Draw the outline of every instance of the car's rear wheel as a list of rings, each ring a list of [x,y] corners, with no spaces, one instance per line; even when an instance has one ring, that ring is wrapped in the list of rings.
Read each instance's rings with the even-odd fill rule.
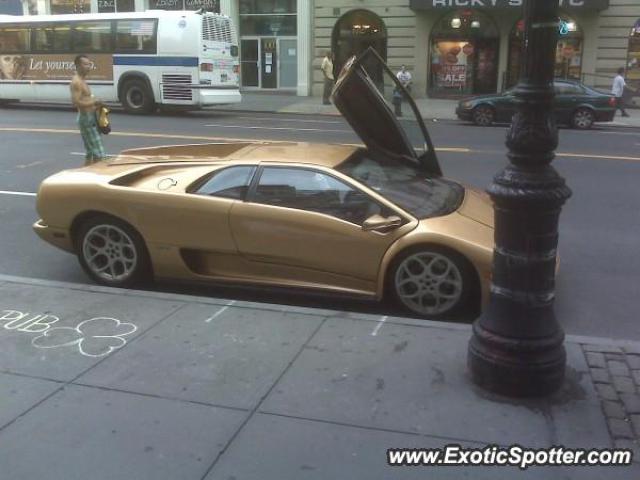
[[[574,112],[572,119],[572,124],[574,128],[585,130],[592,127],[595,120],[595,116],[592,110],[585,108],[580,108]]]
[[[479,126],[490,126],[493,122],[495,118],[495,114],[494,109],[487,105],[479,105],[473,109],[472,117],[475,124]]]
[[[429,246],[410,250],[401,255],[394,261],[391,271],[389,286],[398,304],[413,313],[426,318],[437,318],[445,316],[451,316],[463,313],[470,308],[474,294],[477,289],[477,281],[470,263],[461,255],[453,251],[435,246]]]
[[[87,274],[96,282],[104,285],[118,287],[129,287],[150,279],[151,269],[149,257],[145,244],[138,232],[124,222],[112,217],[103,215],[94,217],[82,224],[77,235],[76,248],[78,257],[81,265]]]

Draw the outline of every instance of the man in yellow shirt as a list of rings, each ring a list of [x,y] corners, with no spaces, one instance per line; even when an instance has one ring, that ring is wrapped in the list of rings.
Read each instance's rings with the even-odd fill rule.
[[[327,105],[330,104],[329,98],[331,94],[333,87],[334,83],[333,62],[333,55],[331,51],[326,51],[325,56],[322,61],[321,68],[324,80],[323,97],[323,104]]]

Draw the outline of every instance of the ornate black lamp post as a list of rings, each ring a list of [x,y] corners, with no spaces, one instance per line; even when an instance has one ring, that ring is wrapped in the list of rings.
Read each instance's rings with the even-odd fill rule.
[[[561,207],[571,194],[563,179],[551,165],[558,142],[558,132],[552,113],[554,65],[559,26],[558,0],[524,0],[525,27],[523,69],[515,92],[518,108],[507,136],[510,164],[496,176],[488,191],[494,201],[495,215],[495,244],[490,304],[488,308],[474,324],[468,352],[468,363],[474,382],[490,391],[512,396],[536,396],[548,394],[558,389],[563,382],[566,359],[563,343],[564,334],[557,322],[553,310],[558,224]]]

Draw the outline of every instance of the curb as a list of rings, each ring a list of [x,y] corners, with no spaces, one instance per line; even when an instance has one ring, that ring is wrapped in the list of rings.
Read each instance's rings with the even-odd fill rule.
[[[138,296],[145,298],[154,298],[184,302],[190,302],[217,305],[228,305],[230,299],[183,294],[109,287],[33,278],[0,274],[0,282],[19,284],[44,287],[57,288],[112,295]],[[270,303],[243,301],[235,302],[236,307],[254,308],[258,306],[265,310],[274,310],[291,309],[301,313],[318,316],[335,317],[372,322],[380,322],[380,315],[298,306]],[[640,341],[578,335],[565,335],[565,340],[570,343],[595,346],[611,346],[640,352]],[[386,323],[400,325],[446,330],[467,331],[471,333],[471,324],[450,323],[432,320],[424,320],[395,316],[386,318]]]

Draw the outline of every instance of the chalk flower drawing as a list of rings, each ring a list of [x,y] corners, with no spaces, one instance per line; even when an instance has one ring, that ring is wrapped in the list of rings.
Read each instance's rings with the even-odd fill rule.
[[[107,317],[97,317],[81,322],[75,327],[55,327],[47,330],[37,337],[32,339],[32,346],[39,348],[56,348],[77,345],[81,354],[90,357],[100,357],[110,353],[126,344],[125,337],[137,331],[137,326],[131,323],[122,322],[118,319]]]

